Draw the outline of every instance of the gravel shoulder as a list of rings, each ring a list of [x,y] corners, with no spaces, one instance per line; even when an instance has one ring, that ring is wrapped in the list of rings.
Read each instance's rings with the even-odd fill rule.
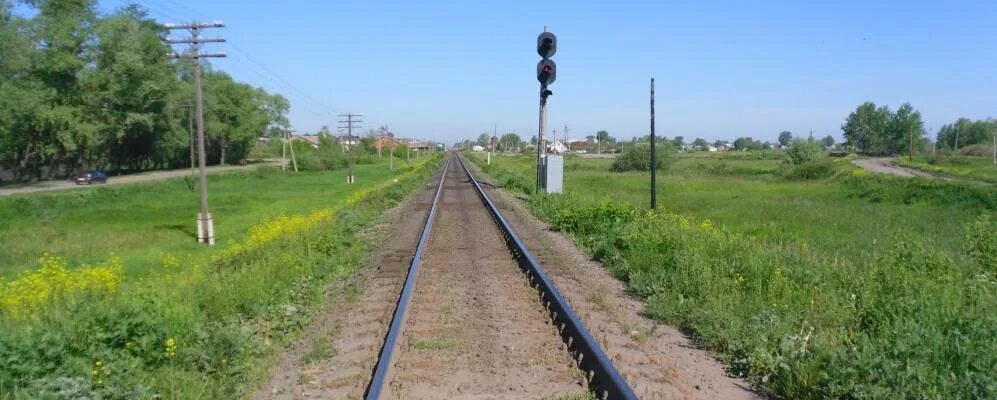
[[[764,397],[753,391],[748,381],[728,376],[723,365],[710,353],[698,347],[692,339],[673,326],[659,323],[644,316],[642,302],[628,295],[623,284],[612,276],[599,264],[593,261],[566,236],[550,231],[544,223],[532,215],[520,199],[493,187],[488,192],[528,248],[538,259],[559,290],[602,346],[616,367],[641,399],[756,399]],[[472,164],[471,168],[481,181],[489,179]]]
[[[78,185],[69,180],[52,180],[23,185],[0,187],[0,196],[48,191],[77,189],[97,187],[108,185],[117,185],[161,180],[186,176],[191,174],[190,168],[164,171],[154,171],[118,176],[110,176],[106,184]],[[250,170],[256,167],[255,165],[237,166],[213,166],[207,168],[207,173],[211,174],[216,173]]]
[[[426,185],[386,214],[381,221],[366,232],[381,244],[371,255],[367,264],[357,276],[330,289],[325,308],[302,333],[299,339],[282,353],[268,380],[257,391],[252,398],[256,400],[321,399],[362,399],[390,324],[397,300],[434,196],[438,173]]]

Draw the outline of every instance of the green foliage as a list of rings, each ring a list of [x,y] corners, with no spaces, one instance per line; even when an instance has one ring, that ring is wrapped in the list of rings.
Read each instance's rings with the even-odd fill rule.
[[[864,171],[852,168],[847,158],[832,161],[846,176],[814,182],[782,179],[776,160],[759,160],[747,153],[680,155],[671,169],[659,178],[659,202],[690,217],[643,211],[648,192],[646,172],[608,173],[609,159],[566,158],[566,194],[557,196],[529,195],[530,209],[556,229],[568,232],[645,302],[648,315],[683,327],[723,356],[731,371],[747,375],[763,390],[781,398],[991,398],[997,389],[991,332],[997,327],[994,275],[977,256],[992,253],[993,226],[980,227],[979,218],[991,212],[973,203],[921,199],[908,203],[853,196],[848,180],[868,177]],[[520,173],[529,179],[533,161],[528,157],[498,157],[485,170],[494,177]],[[883,182],[872,176],[867,189],[918,180],[900,178]],[[729,174],[704,174],[705,167],[727,163]]]
[[[901,177],[888,176],[884,174],[853,174],[840,177],[840,181],[847,195],[854,197],[866,199],[873,202],[889,202],[905,204],[925,203],[950,206],[957,205],[982,210],[997,210],[997,187],[958,182],[948,182],[939,180],[913,179]]]
[[[991,141],[997,129],[997,120],[989,118],[985,120],[972,120],[965,118],[961,118],[951,124],[943,125],[936,134],[936,140],[940,149],[960,149],[977,144],[985,144]]]
[[[903,104],[896,112],[892,112],[888,106],[877,107],[875,103],[867,102],[861,105],[847,117],[846,122],[841,126],[845,140],[845,146],[854,148],[861,152],[876,155],[890,155],[909,151],[909,142],[913,140],[915,149],[920,148],[924,133],[924,128],[920,113],[908,103]]]
[[[0,107],[5,111],[0,117],[0,167],[12,171],[16,181],[64,176],[81,169],[137,170],[185,166],[189,157],[190,135],[188,104],[192,102],[192,64],[188,61],[171,63],[166,56],[171,50],[162,41],[163,30],[140,6],[130,5],[105,16],[97,16],[94,0],[26,2],[31,16],[7,15],[0,19]],[[204,77],[208,154],[212,161],[235,162],[243,159],[256,138],[268,128],[287,127],[286,115],[289,105],[285,99],[234,81],[226,75],[206,67]]]
[[[997,347],[990,337],[997,324],[997,318],[987,310],[997,304],[991,287],[996,282],[976,268],[956,269],[948,258],[924,248],[920,243],[901,236],[889,252],[862,265],[837,264],[810,254],[806,247],[768,244],[718,228],[707,220],[697,223],[670,213],[645,213],[633,207],[607,201],[591,204],[570,195],[530,198],[530,209],[554,227],[572,235],[615,275],[628,283],[629,289],[646,300],[649,315],[690,329],[703,343],[722,353],[733,372],[745,375],[774,396],[789,398],[907,398],[916,397],[959,398],[985,398],[994,394],[996,369],[989,356]]]
[[[982,214],[979,219],[968,226],[966,232],[966,239],[967,249],[969,253],[980,265],[984,270],[993,275],[997,275],[997,221],[992,221],[990,214]]]
[[[828,159],[820,145],[812,139],[803,139],[797,138],[792,141],[790,146],[784,152],[786,159],[786,165],[783,173],[788,177],[803,179],[818,179],[830,176],[835,172],[835,166],[832,161]]]
[[[651,147],[649,143],[639,142],[624,146],[623,152],[615,157],[610,170],[617,172],[634,171],[650,171],[651,167]],[[675,150],[671,142],[666,141],[657,145],[655,167],[659,170],[667,170],[674,159]]]
[[[778,136],[778,141],[780,145],[784,147],[789,145],[793,141],[793,137],[791,132],[789,131],[782,131]]]
[[[991,152],[993,147],[982,145],[974,145],[960,149],[960,153],[981,150],[983,157],[970,156],[939,152],[937,155],[929,155],[917,156],[910,160],[906,158],[898,158],[895,162],[903,166],[922,170],[941,176],[973,181],[979,181],[997,185],[997,167],[994,166]]]
[[[517,150],[522,147],[523,142],[519,135],[515,133],[506,133],[501,136],[499,140],[499,147],[501,151],[510,151]]]
[[[122,292],[101,302],[93,298],[63,299],[32,319],[13,319],[0,315],[4,327],[0,334],[0,398],[92,398],[115,399],[152,398],[243,398],[274,353],[302,327],[309,323],[331,284],[354,273],[376,240],[361,233],[377,216],[423,183],[435,162],[426,168],[406,175],[387,174],[349,186],[349,190],[325,190],[326,185],[306,185],[336,211],[326,209],[292,221],[312,223],[305,230],[279,222],[259,225],[286,233],[260,243],[260,229],[251,230],[243,243],[258,242],[253,251],[230,251],[237,243],[230,243],[221,257],[217,251],[181,257],[166,257],[145,274],[131,274]]]

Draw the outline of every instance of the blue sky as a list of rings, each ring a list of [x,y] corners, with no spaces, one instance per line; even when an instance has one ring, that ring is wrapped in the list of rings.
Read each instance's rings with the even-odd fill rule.
[[[510,131],[529,137],[537,133],[537,96],[535,38],[546,24],[559,37],[558,74],[550,104],[550,125],[559,129],[567,124],[573,137],[582,137],[603,128],[615,137],[628,138],[648,133],[648,80],[656,78],[657,131],[660,135],[728,139],[745,136],[774,141],[779,131],[840,137],[840,125],[849,112],[865,100],[896,107],[908,101],[921,112],[931,132],[958,117],[985,118],[997,114],[997,1],[785,1],[673,2],[437,1],[411,2],[139,0],[157,19],[174,23],[182,19],[224,20],[228,27],[217,31],[230,42],[209,47],[230,54],[215,64],[238,79],[286,95],[292,102],[291,122],[299,132],[313,132],[323,125],[336,126],[334,114],[343,112],[364,113],[364,129],[386,124],[399,135],[450,141],[477,136],[497,124],[500,133]],[[128,2],[124,0],[100,0],[100,8],[109,10]]]

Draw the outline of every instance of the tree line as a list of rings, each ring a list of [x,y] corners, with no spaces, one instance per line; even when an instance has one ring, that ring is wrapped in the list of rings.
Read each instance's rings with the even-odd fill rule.
[[[94,0],[41,0],[24,2],[35,11],[31,17],[15,15],[11,0],[0,0],[0,108],[0,168],[9,171],[16,180],[62,176],[86,168],[98,168],[118,171],[181,167],[190,162],[193,95],[193,65],[188,61],[170,61],[168,54],[173,51],[161,40],[167,32],[141,8],[134,5],[122,8],[108,15],[97,14]],[[234,80],[228,75],[205,64],[203,76],[205,112],[206,153],[210,163],[242,161],[256,138],[271,129],[286,129],[289,103],[285,98]]]

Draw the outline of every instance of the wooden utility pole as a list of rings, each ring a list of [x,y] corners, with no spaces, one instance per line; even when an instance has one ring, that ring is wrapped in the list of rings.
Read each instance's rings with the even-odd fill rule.
[[[194,22],[182,24],[165,24],[164,27],[169,30],[184,29],[190,32],[191,37],[180,39],[166,39],[166,44],[189,44],[190,47],[187,52],[180,54],[170,54],[174,58],[187,58],[193,60],[194,71],[195,103],[197,117],[198,157],[200,172],[200,212],[197,218],[198,242],[210,245],[214,245],[215,239],[213,233],[213,221],[208,209],[206,166],[202,85],[201,80],[201,66],[200,59],[206,57],[225,57],[225,53],[201,53],[201,46],[205,43],[216,43],[225,42],[225,38],[201,38],[199,32],[203,29],[224,27],[223,22],[201,23]]]
[[[353,143],[353,139],[352,130],[361,128],[362,127],[358,124],[364,121],[359,119],[363,115],[347,113],[348,114],[340,114],[337,116],[346,120],[341,119],[337,121],[340,123],[339,129],[347,131],[347,144],[349,145],[348,170],[347,183],[354,183],[355,178],[353,168],[355,153],[355,148],[358,143]]]

